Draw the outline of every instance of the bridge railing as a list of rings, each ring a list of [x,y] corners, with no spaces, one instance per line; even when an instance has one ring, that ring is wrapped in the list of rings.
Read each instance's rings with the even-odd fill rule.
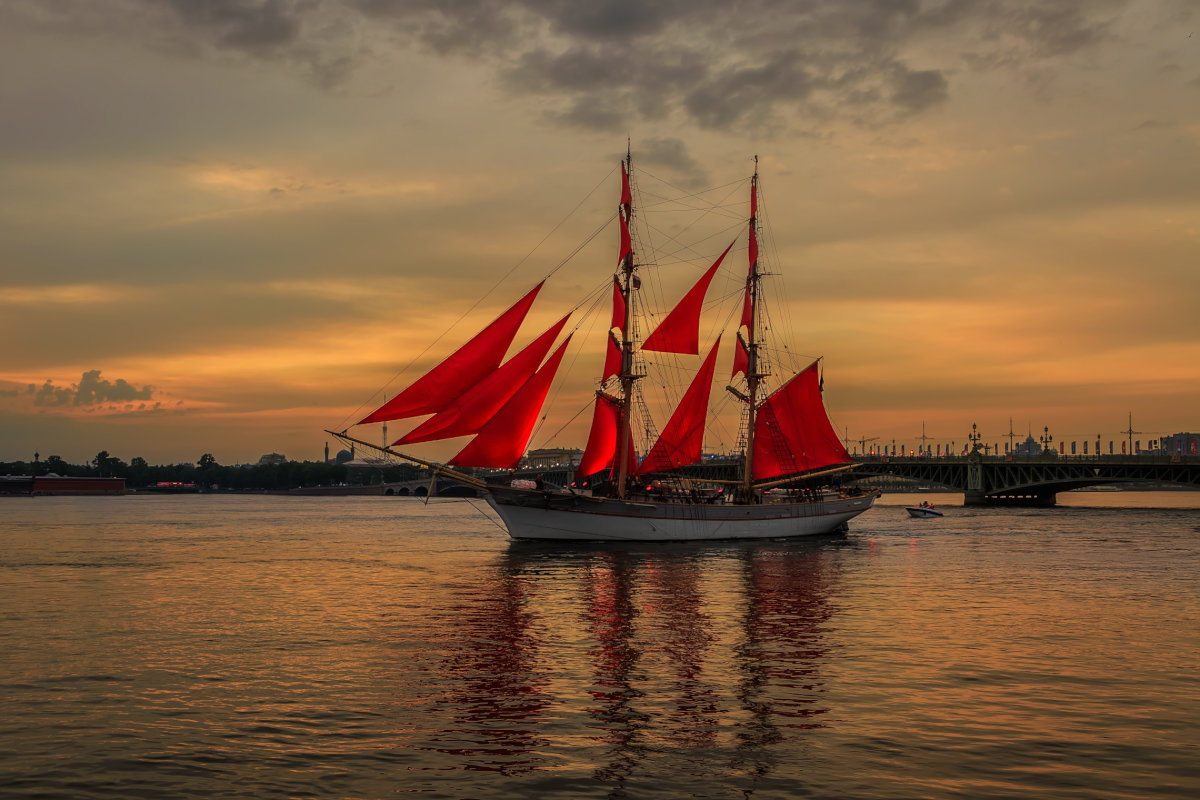
[[[1055,463],[1121,465],[1141,465],[1200,464],[1200,456],[1182,455],[1178,454],[1172,455],[1117,454],[1111,455],[1037,455],[981,455],[977,457],[982,461],[992,463],[1015,463],[1038,464]],[[854,464],[881,464],[885,463],[908,464],[935,463],[965,463],[972,457],[959,455],[952,456],[940,455],[926,456],[922,455],[900,456],[857,455],[852,457]]]

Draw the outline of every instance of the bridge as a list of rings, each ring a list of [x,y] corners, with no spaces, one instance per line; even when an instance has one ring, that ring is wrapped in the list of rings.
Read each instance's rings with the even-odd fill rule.
[[[1055,453],[1025,456],[989,456],[976,451],[967,456],[949,457],[917,456],[854,456],[853,477],[888,476],[905,478],[924,484],[936,484],[964,492],[964,506],[992,505],[1054,506],[1057,493],[1085,487],[1127,483],[1175,484],[1200,491],[1200,457],[1176,455],[1116,455],[1087,457],[1061,456]]]
[[[1200,457],[1177,455],[1118,455],[1079,457],[1052,454],[991,456],[978,451],[966,456],[854,456],[853,469],[842,481],[878,477],[895,477],[908,479],[924,485],[938,485],[964,493],[964,506],[1010,505],[1023,506],[1054,506],[1057,493],[1086,487],[1128,483],[1169,484],[1200,490]],[[734,458],[716,458],[678,471],[694,479],[727,480],[735,479],[741,462]],[[548,482],[566,485],[576,479],[573,472],[564,466],[550,469],[519,471],[515,476],[532,480],[539,473]]]

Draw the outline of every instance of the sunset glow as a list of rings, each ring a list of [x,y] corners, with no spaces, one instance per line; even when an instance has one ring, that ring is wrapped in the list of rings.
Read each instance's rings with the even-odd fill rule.
[[[574,4],[484,3],[469,23],[435,4],[253,3],[256,15],[135,0],[43,2],[18,0],[0,6],[0,260],[0,324],[10,345],[0,365],[1,460],[31,459],[35,450],[81,463],[101,449],[154,462],[192,461],[207,451],[229,464],[277,451],[297,460],[321,458],[328,428],[343,428],[407,385],[553,270],[614,211],[619,185],[617,162],[630,138],[635,168],[687,192],[747,180],[758,154],[772,267],[781,273],[788,323],[801,353],[825,357],[826,403],[838,432],[913,446],[923,430],[961,446],[974,422],[989,443],[1048,427],[1056,440],[1121,439],[1130,414],[1143,439],[1200,428],[1200,36],[1200,9],[1177,0],[1105,0],[1095,3],[841,3],[788,5],[695,2],[668,14],[653,3],[629,19],[603,4],[583,15]],[[531,447],[583,447],[605,339],[589,327],[576,334]],[[615,267],[616,226],[609,226],[548,281],[510,353],[579,303],[568,330],[585,318]],[[678,292],[729,242],[713,240],[693,265],[662,265],[662,292]],[[731,252],[731,278],[717,277],[710,298],[733,292],[745,259],[745,238]],[[728,447],[737,425],[724,421],[709,432],[712,449]],[[422,455],[445,458],[463,447],[463,440],[423,445]],[[720,333],[725,311],[707,313],[700,341]],[[391,424],[393,440],[420,420]]]

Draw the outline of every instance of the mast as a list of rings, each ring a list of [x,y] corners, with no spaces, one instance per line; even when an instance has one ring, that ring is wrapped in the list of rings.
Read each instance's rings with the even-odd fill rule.
[[[634,346],[632,326],[632,307],[635,267],[632,249],[625,256],[620,266],[623,274],[623,291],[625,299],[624,320],[621,345],[622,354],[620,408],[620,428],[618,438],[618,469],[617,498],[625,499],[628,474],[629,447],[634,384],[639,376],[634,374],[633,363]],[[627,154],[623,165],[625,177],[619,213],[623,215],[623,221],[627,230],[632,231],[632,209],[631,194],[626,193],[631,166],[631,146],[627,141]]]
[[[758,268],[757,227],[757,200],[758,156],[754,155],[755,168],[751,183],[751,215],[749,221],[749,270],[746,289],[749,300],[749,318],[747,328],[748,339],[747,346],[748,355],[745,375],[748,387],[748,422],[746,448],[743,461],[742,494],[748,502],[752,497],[754,439],[758,392],[762,376],[758,368],[758,339],[755,332],[757,323],[757,302],[760,279]]]

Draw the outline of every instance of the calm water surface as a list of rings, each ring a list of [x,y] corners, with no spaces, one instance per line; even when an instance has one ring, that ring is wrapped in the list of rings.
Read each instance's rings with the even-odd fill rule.
[[[916,498],[892,494],[838,538],[741,544],[562,547],[513,543],[470,502],[391,498],[161,497],[3,499],[0,503],[0,797],[179,797],[678,798],[1171,798],[1200,796],[1200,494],[1125,492],[1063,495],[1063,507],[1041,510],[963,509],[948,495],[930,495],[947,517],[910,521],[899,506]]]

